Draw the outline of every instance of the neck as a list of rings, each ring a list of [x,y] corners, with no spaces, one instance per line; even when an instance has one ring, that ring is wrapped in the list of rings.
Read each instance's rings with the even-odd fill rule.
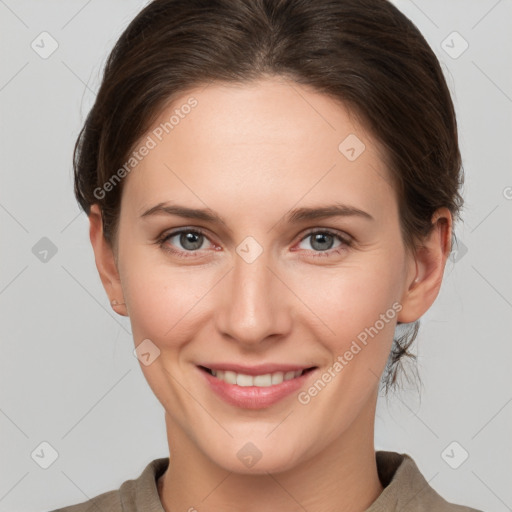
[[[308,511],[313,512],[363,512],[376,500],[383,490],[377,471],[374,446],[375,401],[363,409],[350,428],[319,452],[291,469],[277,473],[270,473],[253,475],[233,473],[220,467],[198,450],[196,446],[167,414],[166,420],[169,443],[172,447],[169,466],[158,482],[158,491],[164,510],[168,512],[179,510],[209,512],[222,510],[227,512],[273,510],[284,512]]]

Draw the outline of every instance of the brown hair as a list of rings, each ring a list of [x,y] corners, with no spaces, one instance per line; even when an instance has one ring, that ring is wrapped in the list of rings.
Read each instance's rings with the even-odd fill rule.
[[[455,113],[450,94],[437,58],[415,25],[387,0],[153,0],[136,16],[120,37],[108,58],[96,100],[77,139],[74,155],[75,196],[87,215],[92,204],[98,203],[102,212],[105,238],[115,247],[122,188],[121,182],[99,197],[97,192],[125,162],[135,144],[150,128],[158,113],[173,98],[190,89],[212,81],[241,83],[273,75],[279,75],[313,88],[343,103],[361,119],[385,150],[385,157],[398,198],[402,235],[407,250],[413,249],[432,228],[431,219],[436,208],[447,207],[456,220],[463,203],[459,190],[463,179]],[[408,351],[418,332],[419,320],[404,334],[395,337],[383,380],[386,391],[395,385],[403,356],[416,357]]]

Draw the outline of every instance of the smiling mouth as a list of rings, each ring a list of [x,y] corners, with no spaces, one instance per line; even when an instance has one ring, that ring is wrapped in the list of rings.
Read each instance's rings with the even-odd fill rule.
[[[317,368],[313,367],[302,370],[284,372],[280,371],[258,375],[249,375],[227,370],[213,370],[203,366],[199,366],[200,369],[208,373],[214,377],[228,384],[235,385],[242,387],[248,387],[252,386],[259,387],[268,387],[281,384],[286,381],[298,378]]]

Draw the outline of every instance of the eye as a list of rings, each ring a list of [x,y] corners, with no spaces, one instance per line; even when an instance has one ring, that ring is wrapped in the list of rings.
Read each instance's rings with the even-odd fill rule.
[[[196,257],[193,253],[206,248],[203,244],[209,240],[204,232],[197,229],[189,229],[185,228],[170,233],[164,234],[158,241],[159,245],[165,250],[180,257]],[[178,250],[177,250],[172,247],[178,247]]]
[[[329,230],[322,230],[310,231],[300,242],[302,245],[305,241],[310,240],[310,244],[313,249],[313,251],[318,253],[311,256],[316,257],[328,257],[334,254],[339,254],[351,247],[352,242],[349,237]]]
[[[200,257],[199,252],[204,249],[208,249],[208,243],[215,247],[209,240],[206,234],[202,230],[195,228],[182,228],[182,229],[168,233],[163,234],[157,241],[158,245],[165,251],[181,258]],[[311,257],[329,257],[343,252],[349,249],[352,244],[351,238],[347,235],[343,235],[339,233],[324,229],[311,231],[302,238],[299,245],[299,249],[308,249],[302,246],[309,238],[312,249]]]

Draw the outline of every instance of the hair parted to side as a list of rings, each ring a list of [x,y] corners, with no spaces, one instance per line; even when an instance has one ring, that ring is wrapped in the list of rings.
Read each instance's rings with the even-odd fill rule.
[[[89,215],[91,204],[98,204],[102,212],[105,239],[115,248],[123,181],[99,198],[95,191],[104,186],[123,165],[135,144],[151,127],[153,121],[169,101],[190,89],[213,81],[239,83],[277,75],[311,87],[343,103],[365,126],[385,150],[385,159],[397,194],[402,236],[407,250],[413,250],[431,230],[432,213],[439,207],[447,207],[455,220],[459,218],[463,200],[459,192],[463,179],[455,113],[448,87],[436,56],[414,24],[388,0],[197,0],[153,0],[136,16],[120,37],[108,58],[96,100],[77,139],[74,152],[75,195],[82,209]],[[396,336],[381,383],[386,392],[397,385],[397,377],[404,357],[415,358],[408,350],[417,336],[419,319],[403,334]]]

